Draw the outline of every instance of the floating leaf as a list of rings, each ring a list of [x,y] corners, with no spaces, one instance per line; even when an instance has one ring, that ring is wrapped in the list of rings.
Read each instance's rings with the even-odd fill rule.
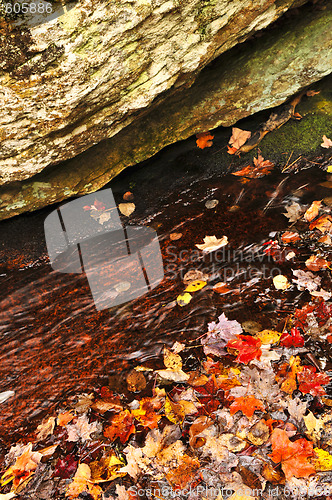
[[[136,208],[134,203],[120,203],[118,206],[120,212],[124,215],[128,217],[129,216],[134,212],[135,208]]]
[[[176,299],[179,306],[183,307],[187,305],[192,300],[192,296],[191,294],[186,292],[187,293],[180,294]]]
[[[285,290],[289,288],[291,286],[286,276],[282,275],[275,275],[273,279],[273,283],[276,289],[281,290]]]
[[[174,241],[178,240],[182,237],[182,233],[178,233],[174,232],[175,233],[170,233],[170,240]]]
[[[215,235],[213,236],[206,236],[203,241],[205,242],[202,244],[196,244],[195,246],[201,250],[205,253],[208,253],[216,250],[219,248],[224,246],[228,244],[228,240],[227,236],[223,236],[221,239],[217,239]]]
[[[263,403],[252,395],[248,395],[243,397],[235,398],[234,402],[230,406],[230,411],[231,415],[235,414],[238,411],[240,411],[249,418],[251,418],[256,410],[264,411],[265,409]]]
[[[193,281],[186,287],[185,292],[195,292],[203,288],[207,285],[206,281],[195,280],[197,281]]]

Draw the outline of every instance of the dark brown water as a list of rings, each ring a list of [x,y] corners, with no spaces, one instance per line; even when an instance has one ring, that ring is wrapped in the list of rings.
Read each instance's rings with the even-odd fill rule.
[[[130,218],[130,224],[151,226],[158,232],[166,276],[161,284],[143,297],[114,308],[97,312],[93,303],[85,275],[61,274],[52,270],[47,255],[43,230],[44,218],[56,207],[0,223],[0,392],[13,389],[16,395],[1,405],[1,424],[2,446],[25,435],[27,425],[32,425],[75,393],[91,391],[94,387],[107,384],[111,374],[144,362],[153,365],[164,344],[171,344],[176,340],[193,340],[204,333],[208,323],[223,311],[231,319],[259,321],[263,328],[271,328],[284,319],[291,300],[301,301],[301,292],[286,293],[281,301],[278,293],[271,291],[268,298],[265,291],[271,280],[268,273],[265,279],[260,273],[264,265],[269,272],[277,265],[264,257],[262,243],[271,239],[270,232],[288,228],[288,219],[283,216],[284,206],[294,200],[306,203],[329,196],[331,189],[318,185],[326,180],[326,173],[317,166],[297,174],[287,175],[275,172],[271,175],[245,183],[233,175],[222,175],[216,165],[209,171],[194,162],[190,167],[174,158],[154,165],[152,160],[138,168],[130,170],[110,184],[117,202],[121,201],[122,194],[129,189],[135,194],[136,210]],[[174,300],[184,289],[182,278],[186,271],[195,268],[210,274],[209,286],[196,293],[188,306],[180,308]],[[201,243],[206,235],[229,236],[228,252],[221,258],[203,257],[194,244]],[[214,283],[225,280],[225,275],[235,292],[219,296],[211,289]],[[237,249],[257,256],[252,263],[238,261],[234,256]],[[216,198],[220,203],[213,209],[206,209],[205,201]],[[182,239],[170,241],[171,232],[182,232]],[[281,272],[286,264],[279,264]],[[255,271],[248,277],[251,267]]]

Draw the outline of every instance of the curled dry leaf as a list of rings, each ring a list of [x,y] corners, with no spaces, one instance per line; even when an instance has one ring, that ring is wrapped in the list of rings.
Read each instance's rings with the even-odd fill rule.
[[[183,280],[184,284],[187,285],[194,281],[198,280],[203,281],[207,281],[209,277],[208,275],[197,269],[191,269],[184,275]]]
[[[202,244],[196,244],[195,246],[201,250],[205,253],[209,253],[218,249],[228,244],[228,240],[227,236],[223,236],[222,238],[218,239],[217,239],[215,235],[211,236],[206,236],[203,241],[205,242]]]
[[[213,141],[214,137],[210,132],[204,132],[202,133],[196,134],[196,143],[198,148],[203,149],[207,147],[211,147],[213,145]]]
[[[232,135],[229,141],[231,148],[227,149],[229,154],[234,154],[234,152],[240,148],[250,137],[251,136],[251,132],[239,129],[240,128],[234,127],[232,129]],[[230,151],[234,149],[234,151]]]
[[[136,208],[134,203],[120,203],[118,206],[120,212],[124,215],[128,217],[129,216],[134,212],[135,208]]]

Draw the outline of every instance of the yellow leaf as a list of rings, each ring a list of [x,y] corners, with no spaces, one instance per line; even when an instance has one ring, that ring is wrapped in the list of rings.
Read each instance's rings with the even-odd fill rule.
[[[331,471],[332,469],[332,455],[331,455],[326,451],[322,449],[317,448],[313,448],[317,456],[317,458],[313,458],[313,460],[314,466],[317,471]]]
[[[186,305],[191,301],[192,297],[193,296],[189,293],[183,293],[178,296],[176,300],[177,300],[178,305],[182,307]]]
[[[329,165],[327,169],[327,173],[332,173],[332,165]]]
[[[169,398],[166,398],[165,405],[165,413],[167,418],[173,423],[177,425],[182,423],[184,419],[186,414],[184,409],[180,403],[176,403],[172,402]]]
[[[166,348],[164,348],[164,365],[169,369],[177,371],[182,369],[182,358],[177,354]]]
[[[276,289],[285,290],[289,288],[290,286],[286,276],[280,275],[276,275],[273,279],[273,283]]]
[[[262,344],[273,344],[278,342],[282,334],[278,332],[273,330],[264,330],[255,334],[255,338],[259,338],[261,340]]]
[[[195,292],[203,288],[207,285],[206,281],[196,280],[197,281],[193,281],[186,287],[185,292]]]

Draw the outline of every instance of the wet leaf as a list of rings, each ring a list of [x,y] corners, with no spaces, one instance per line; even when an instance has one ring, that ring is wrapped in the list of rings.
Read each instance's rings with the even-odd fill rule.
[[[208,324],[208,331],[205,337],[201,338],[201,344],[202,342],[204,352],[206,355],[211,354],[218,356],[223,356],[227,354],[226,345],[229,340],[236,340],[236,335],[242,333],[242,328],[240,324],[235,320],[232,321],[227,318],[224,313],[218,317],[218,323],[212,322]]]
[[[240,411],[249,418],[251,418],[256,410],[264,411],[265,409],[263,403],[252,395],[250,395],[243,397],[235,398],[234,402],[230,406],[230,411],[231,415],[235,414],[238,411]]]
[[[183,489],[188,487],[193,480],[197,472],[200,467],[200,463],[198,459],[194,457],[191,457],[186,454],[184,454],[179,463],[177,468],[171,470],[165,475],[170,485],[175,489]]]
[[[284,332],[281,336],[280,341],[280,345],[281,345],[285,347],[302,347],[304,344],[304,338],[301,334],[299,329],[297,328],[292,328],[290,332]]]
[[[332,232],[332,220],[331,216],[327,215],[322,215],[317,219],[312,222],[311,223],[309,227],[310,230],[317,229],[323,233]]]
[[[54,476],[56,477],[60,477],[62,479],[67,479],[71,477],[77,469],[78,465],[78,462],[73,455],[66,455],[65,457],[61,458],[58,459],[55,468]]]
[[[227,349],[234,349],[238,351],[238,355],[237,356],[236,361],[241,363],[248,364],[251,360],[255,359],[259,359],[262,353],[261,346],[261,340],[247,335],[237,335],[237,340],[230,340],[227,345]]]
[[[102,491],[100,487],[94,485],[90,482],[91,478],[91,472],[90,468],[87,464],[81,463],[78,468],[73,478],[73,480],[69,485],[66,492],[66,497],[72,500],[77,498],[81,493],[85,492],[89,493],[94,500],[101,500],[102,496]]]
[[[138,420],[143,427],[147,427],[153,429],[158,427],[158,423],[161,418],[161,416],[158,412],[163,405],[163,401],[158,398],[143,398],[140,402],[140,407],[136,410],[132,410],[131,414]]]
[[[184,275],[183,280],[184,284],[187,285],[194,281],[198,280],[201,281],[207,281],[209,277],[208,275],[197,269],[191,269]]]
[[[300,240],[300,237],[298,233],[297,232],[287,231],[283,233],[281,238],[283,242],[283,243],[287,244],[289,243],[293,243]]]
[[[169,398],[166,398],[165,405],[165,413],[167,418],[173,423],[177,425],[181,425],[184,419],[186,414],[183,406],[179,403],[172,402]]]
[[[118,206],[119,210],[123,215],[128,217],[129,216],[135,211],[135,207],[136,208],[134,203],[120,203]]]
[[[260,421],[256,423],[253,427],[251,427],[247,437],[250,442],[256,446],[260,446],[267,442],[268,438],[269,440],[270,432],[269,427],[265,424],[264,420],[260,420]]]
[[[178,240],[182,237],[182,233],[178,233],[174,232],[175,233],[170,233],[170,240],[174,241]]]
[[[205,206],[208,209],[212,209],[216,207],[219,203],[219,200],[215,199],[210,200],[206,201]]]
[[[132,370],[128,375],[126,379],[128,391],[135,392],[143,390],[146,388],[146,380],[144,374],[135,370]]]
[[[198,448],[204,445],[206,440],[205,438],[199,436],[205,429],[214,424],[213,420],[209,417],[202,415],[195,420],[190,427],[189,432],[189,445],[193,448]]]
[[[277,343],[281,337],[281,333],[278,332],[273,330],[264,330],[255,334],[255,338],[261,339],[261,343],[265,345]]]
[[[318,201],[313,201],[311,205],[306,211],[304,215],[304,219],[305,218],[307,222],[310,222],[318,216],[320,207],[321,207],[322,201],[322,200]]]
[[[311,271],[318,271],[322,269],[324,269],[330,266],[330,262],[327,261],[323,258],[319,257],[315,255],[311,255],[309,259],[306,260],[305,264],[307,268]]]
[[[215,235],[213,236],[206,236],[203,241],[205,242],[202,244],[196,244],[195,246],[201,250],[205,253],[209,253],[218,249],[228,244],[228,240],[227,236],[223,236],[222,238],[218,239],[217,239]]]
[[[79,416],[74,424],[68,424],[66,427],[68,434],[68,441],[76,442],[80,440],[85,441],[92,439],[91,434],[101,431],[101,423],[95,421],[90,424],[88,420],[87,415]]]
[[[111,455],[105,456],[101,460],[97,461],[90,462],[89,466],[91,471],[91,477],[90,481],[95,484],[113,480],[119,477],[123,477],[127,474],[119,471],[119,469],[125,465],[116,455],[112,454]]]
[[[222,294],[227,293],[232,290],[225,284],[227,283],[222,282],[218,282],[213,286],[213,290],[217,293]]]
[[[291,286],[286,276],[282,275],[275,275],[273,279],[273,283],[276,289],[281,290],[285,290],[289,288]]]
[[[57,425],[60,426],[65,426],[72,421],[75,416],[75,415],[73,410],[68,411],[63,413],[60,413],[57,417]]]
[[[182,359],[180,355],[173,352],[167,348],[164,348],[164,363],[165,367],[171,370],[176,370],[174,371],[182,370]]]
[[[196,134],[196,143],[198,148],[203,149],[207,147],[211,147],[213,145],[213,141],[214,137],[210,132],[204,132],[202,133]]]
[[[53,417],[49,417],[46,421],[42,422],[37,428],[37,439],[40,440],[44,440],[47,436],[52,435],[55,427],[55,423],[56,419]]]
[[[121,443],[124,444],[129,438],[131,434],[135,433],[134,418],[132,414],[128,410],[124,410],[118,414],[114,415],[110,420],[111,424],[105,427],[103,434],[107,438],[112,442],[119,438]]]
[[[299,478],[303,477],[307,477],[316,472],[313,466],[308,460],[310,458],[314,455],[312,443],[303,438],[301,438],[295,441],[290,441],[285,430],[277,428],[273,430],[271,437],[272,453],[268,456],[276,463],[281,463],[282,470],[285,473],[286,479],[290,479],[294,476]]]
[[[178,295],[177,299],[177,304],[182,307],[186,306],[192,300],[192,296],[191,294],[186,292],[187,293],[185,293]]]
[[[195,280],[197,281],[193,281],[185,288],[185,292],[195,292],[203,288],[207,285],[206,281]]]
[[[297,378],[299,383],[299,390],[303,393],[309,393],[314,396],[320,395],[321,396],[326,394],[326,391],[320,386],[329,384],[330,380],[329,376],[323,373],[317,373],[316,367],[310,365],[308,366],[303,366],[302,371],[297,374]]]
[[[134,196],[132,192],[128,191],[126,192],[125,192],[123,196],[123,200],[127,202],[132,201],[134,198]]]
[[[298,203],[294,202],[293,203],[285,207],[286,211],[283,215],[284,215],[288,218],[290,223],[296,222],[301,216],[303,211],[302,207]]]

